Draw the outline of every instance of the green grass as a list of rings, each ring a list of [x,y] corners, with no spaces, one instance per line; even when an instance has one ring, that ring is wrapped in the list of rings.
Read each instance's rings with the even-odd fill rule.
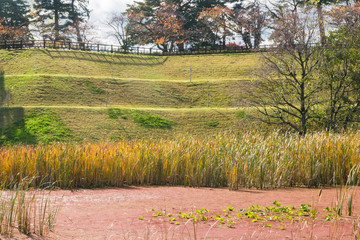
[[[218,121],[211,121],[213,122],[209,122],[209,126],[212,127],[216,127],[220,124],[219,123]]]
[[[11,89],[10,106],[37,106],[41,105],[46,106],[95,106],[104,107],[110,102],[111,106],[140,107],[184,108],[191,107],[206,107],[207,93],[210,93],[209,103],[211,107],[231,107],[246,106],[247,91],[251,84],[249,81],[217,81],[213,82],[199,81],[194,83],[186,82],[156,81],[110,79],[94,78],[72,77],[47,76],[5,76],[5,89]]]
[[[109,54],[74,51],[48,50],[28,50],[24,51],[0,51],[0,59],[7,60],[3,62],[6,75],[23,75],[44,74],[97,77],[113,77],[113,71],[115,77],[126,79],[169,80],[181,80],[188,81],[190,74],[190,66],[192,69],[192,80],[237,80],[250,79],[254,71],[258,66],[259,54],[243,54],[184,56],[159,57],[151,56],[144,56],[117,54]]]
[[[172,126],[176,124],[176,123],[163,118],[157,115],[153,115],[147,112],[138,110],[121,109],[117,108],[109,108],[108,110],[108,114],[110,119],[120,119],[118,118],[125,119],[132,118],[134,122],[140,125],[141,126],[149,128],[170,129]]]
[[[255,84],[251,81],[252,75],[258,66],[259,54],[229,54],[190,56],[142,56],[127,54],[108,54],[76,51],[49,50],[0,51],[1,66],[5,74],[0,83],[1,96],[0,105],[5,103],[5,94],[9,92],[7,103],[10,108],[1,111],[0,128],[18,140],[26,132],[18,130],[19,137],[14,131],[10,134],[9,124],[24,125],[28,115],[38,108],[47,107],[57,115],[66,128],[71,129],[74,140],[96,141],[156,137],[154,138],[168,137],[178,134],[208,135],[226,131],[241,131],[250,127],[256,127],[258,122],[236,117],[236,108],[248,106],[247,100],[248,90]],[[29,136],[25,142],[47,142],[51,140]],[[208,92],[210,109],[206,109]],[[192,70],[192,77],[190,83],[190,66]],[[13,125],[13,129],[22,127]],[[253,112],[252,108],[244,111]]]
[[[0,50],[0,60],[3,61],[9,61],[13,59],[13,58],[19,54],[18,52],[14,51],[12,51]]]
[[[246,119],[252,119],[253,117],[253,116],[249,114],[242,110],[236,112],[236,116],[239,120]]]
[[[156,128],[165,129],[169,129],[174,125],[177,123],[168,120],[156,115],[152,115],[147,113],[141,112],[136,112],[132,114],[132,116],[135,122],[142,126],[149,128]]]
[[[146,138],[169,138],[175,135],[184,134],[198,136],[206,136],[216,134],[220,132],[245,132],[251,129],[267,129],[267,126],[254,120],[244,119],[240,120],[235,116],[238,109],[234,108],[225,109],[221,108],[183,108],[179,109],[173,108],[135,108],[79,107],[48,107],[59,119],[64,124],[63,126],[71,130],[74,141],[88,141],[95,142],[103,140],[116,140]],[[5,129],[9,124],[21,121],[23,117],[38,111],[43,107],[25,107],[23,108],[10,108],[6,110],[0,109],[0,122]],[[134,119],[134,113],[143,116],[154,116],[149,118],[145,125],[155,126],[155,128],[143,125]],[[210,125],[211,122],[219,123],[216,127]],[[253,114],[251,108],[244,111],[250,111],[249,114]]]
[[[26,144],[47,143],[59,141],[69,141],[73,137],[70,129],[66,128],[55,113],[49,109],[43,109],[39,108],[32,111],[22,119],[18,120],[4,128],[0,129],[0,145],[6,145],[17,144],[21,143]]]
[[[18,141],[26,132],[18,130],[10,131],[9,127],[13,129],[21,129],[21,125],[25,125],[28,115],[40,108],[47,107],[56,115],[66,128],[71,130],[73,140],[96,141],[155,137],[156,138],[169,137],[179,134],[199,135],[203,136],[228,131],[241,131],[245,129],[263,127],[254,120],[236,118],[236,108],[249,106],[247,102],[248,89],[253,86],[252,75],[258,66],[259,54],[229,54],[190,56],[145,56],[95,53],[78,51],[51,50],[0,51],[1,66],[5,73],[4,78],[0,83],[0,105],[4,104],[6,92],[9,92],[7,104],[10,108],[0,111],[0,128],[8,134],[9,138],[14,137]],[[25,142],[32,143],[53,141],[42,138],[30,136]],[[208,92],[210,109],[206,109]],[[192,77],[190,82],[190,66],[192,70]],[[244,111],[253,112],[252,108]]]
[[[105,94],[106,92],[105,90],[95,85],[93,82],[89,81],[85,81],[84,85],[88,88],[91,93],[96,94]]]

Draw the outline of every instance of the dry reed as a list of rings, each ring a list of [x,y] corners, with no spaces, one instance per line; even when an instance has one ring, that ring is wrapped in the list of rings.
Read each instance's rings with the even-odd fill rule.
[[[358,171],[351,176],[352,185],[358,183],[359,175],[360,155],[360,133],[346,133],[342,134],[324,133],[314,133],[301,138],[292,134],[282,134],[274,132],[266,136],[260,133],[248,133],[241,136],[226,134],[204,138],[181,136],[170,139],[153,140],[155,139],[127,140],[116,142],[65,144],[1,147],[0,152],[0,182],[9,183],[15,179],[20,182],[23,178],[37,177],[34,185],[39,185],[45,182],[54,183],[59,187],[66,188],[119,187],[126,185],[182,185],[196,187],[228,187],[233,190],[241,187],[274,188],[300,186],[318,186],[344,184],[348,182],[348,175],[354,168]]]

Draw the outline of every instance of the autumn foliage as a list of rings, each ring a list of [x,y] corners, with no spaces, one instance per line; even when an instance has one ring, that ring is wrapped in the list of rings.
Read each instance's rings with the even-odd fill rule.
[[[222,41],[223,46],[225,46],[226,38],[227,36],[231,36],[232,32],[230,31],[231,27],[230,25],[231,25],[230,17],[232,14],[232,12],[229,8],[218,5],[217,6],[205,9],[201,12],[198,19],[202,22],[207,29],[214,35],[214,39],[212,40],[216,41],[221,39]]]
[[[150,43],[155,43],[159,48],[165,52],[172,50],[176,45],[182,44],[185,42],[185,38],[186,32],[183,27],[183,22],[180,15],[177,13],[178,5],[174,4],[162,3],[161,5],[154,13],[152,17],[145,16],[145,14],[141,12],[132,12],[128,14],[129,22],[129,32],[132,36],[135,41],[141,45],[144,45]]]
[[[12,26],[8,26],[4,24],[4,20],[2,19],[0,19],[0,41],[9,40],[19,40],[24,38],[26,34],[26,31],[22,28]]]
[[[357,2],[352,5],[338,6],[328,12],[329,17],[330,16],[331,20],[331,24],[337,27],[343,25],[344,25],[348,27],[354,27],[360,23],[360,2]]]

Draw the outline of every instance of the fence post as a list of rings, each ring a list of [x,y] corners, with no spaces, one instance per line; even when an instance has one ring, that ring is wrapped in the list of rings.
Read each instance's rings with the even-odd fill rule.
[[[113,53],[113,45],[111,45],[111,53]]]
[[[55,50],[56,48],[56,40],[54,40],[53,47]]]
[[[190,65],[190,83],[192,80],[192,67]]]
[[[43,42],[43,46],[45,50],[46,47],[46,40],[44,39]]]
[[[209,92],[207,92],[207,108],[209,108]]]
[[[4,42],[5,49],[7,49],[7,43],[5,39]]]
[[[137,53],[139,56],[139,50],[140,50],[138,46],[137,48]]]
[[[4,106],[4,110],[5,110],[8,103],[8,98],[10,90],[9,88],[8,91],[6,91],[5,101]]]
[[[23,40],[20,40],[20,49],[23,49]]]
[[[97,44],[97,51],[98,53],[100,49],[99,48],[99,44]]]
[[[68,42],[68,49],[71,50],[71,42]]]

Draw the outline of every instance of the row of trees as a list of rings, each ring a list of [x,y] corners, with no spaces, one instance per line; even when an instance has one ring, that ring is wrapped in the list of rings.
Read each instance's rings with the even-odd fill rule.
[[[90,13],[88,6],[88,0],[34,0],[31,6],[29,4],[27,0],[0,0],[0,40],[26,40],[37,35],[45,39],[56,40],[74,38],[79,42],[83,42],[85,37],[84,31],[87,19]]]
[[[119,43],[125,49],[134,44],[154,44],[160,49],[165,52],[172,51],[175,47],[180,51],[184,50],[184,45],[188,44],[194,47],[215,47],[220,45],[225,47],[227,37],[232,37],[236,34],[241,35],[243,40],[247,47],[259,47],[262,40],[262,33],[267,25],[267,14],[264,6],[257,0],[244,4],[242,0],[146,0],[129,6],[125,14],[119,13],[114,15],[108,19],[107,23],[112,29],[111,35],[117,39]]]
[[[276,10],[279,17],[274,23],[274,30],[271,36],[275,43],[276,50],[265,54],[262,69],[263,74],[259,78],[259,85],[253,92],[251,99],[254,105],[263,116],[262,121],[273,124],[283,124],[287,125],[302,135],[306,134],[311,127],[320,127],[329,130],[345,130],[351,125],[360,121],[360,6],[359,2],[333,8],[327,15],[332,29],[326,36],[321,33],[321,21],[314,21],[314,13],[317,9],[306,7],[300,8],[293,4],[286,4]],[[322,44],[313,45],[320,40]]]
[[[248,48],[258,48],[264,39],[264,31],[273,32],[277,22],[282,16],[285,6],[289,7],[294,11],[305,6],[310,6],[314,8],[314,20],[317,19],[320,42],[324,45],[326,35],[325,23],[324,6],[334,8],[338,4],[350,5],[353,3],[346,0],[306,0],[272,1],[268,4],[264,4],[264,1],[256,0],[204,0],[200,1],[196,0],[145,0],[129,6],[125,14],[119,13],[114,15],[108,19],[107,23],[113,30],[110,35],[114,36],[125,49],[134,44],[154,44],[164,52],[171,51],[176,47],[180,51],[184,50],[184,46],[186,43],[194,47],[214,47],[221,46],[225,47],[229,38],[236,36],[240,36],[242,41],[242,45]]]
[[[281,16],[281,12],[284,6],[290,2],[283,1],[275,1],[267,5],[258,0],[143,0],[128,6],[126,13],[116,13],[108,17],[106,23],[110,28],[109,35],[115,38],[123,48],[127,49],[133,45],[140,45],[153,44],[165,52],[176,49],[180,51],[184,50],[186,44],[194,48],[226,46],[234,36],[241,36],[242,44],[248,48],[258,48],[263,40],[265,30],[274,31],[275,23]],[[0,0],[0,40],[28,39],[35,36],[51,40],[75,40],[80,43],[85,41],[88,36],[89,25],[87,21],[90,13],[88,0],[34,0],[31,5],[25,0]],[[316,7],[319,30],[322,44],[325,40],[325,25],[323,5],[342,2],[349,4],[348,0],[291,0],[290,4],[293,10],[306,5]]]
[[[241,35],[247,47],[258,47],[261,41],[261,34],[267,24],[265,8],[256,0],[245,5],[242,0],[145,0],[141,2],[136,2],[128,7],[126,13],[118,13],[108,17],[106,22],[111,30],[109,34],[115,38],[124,49],[136,44],[140,45],[153,44],[165,52],[171,51],[176,47],[179,51],[183,50],[186,43],[194,46],[213,46],[220,45],[225,46],[227,37],[231,37],[235,33]],[[0,40],[23,40],[40,37],[44,39],[55,40],[63,40],[76,39],[78,43],[86,41],[88,26],[86,22],[89,16],[88,0],[34,0],[31,5],[27,0],[0,0]]]

